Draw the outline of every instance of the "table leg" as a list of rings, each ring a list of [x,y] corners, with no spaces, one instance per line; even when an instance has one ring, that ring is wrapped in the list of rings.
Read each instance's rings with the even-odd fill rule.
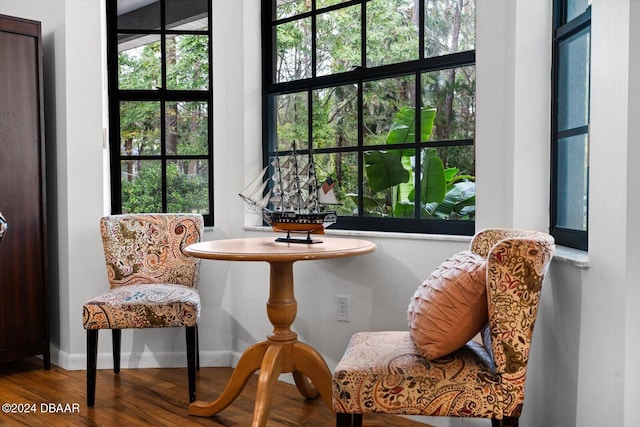
[[[308,377],[299,371],[293,371],[293,377],[298,390],[305,398],[309,399],[313,399],[318,396],[318,392],[314,385]]]
[[[241,357],[228,382],[221,395],[213,402],[196,401],[190,404],[188,412],[191,415],[210,417],[221,411],[236,399],[246,384],[253,373],[260,368],[270,344],[267,342],[262,342],[253,345],[246,350]]]
[[[282,372],[284,367],[286,350],[284,346],[275,344],[269,347],[264,357],[260,370],[252,423],[252,427],[261,427],[266,425],[272,399],[274,389],[279,376]]]
[[[294,378],[301,394],[306,397],[315,398],[319,393],[329,409],[333,411],[332,396],[332,376],[328,366],[322,356],[312,347],[306,343],[296,342],[293,347]],[[312,397],[309,386],[314,387],[317,391]],[[301,388],[299,384],[304,380],[306,385]],[[307,377],[313,383],[309,384]]]

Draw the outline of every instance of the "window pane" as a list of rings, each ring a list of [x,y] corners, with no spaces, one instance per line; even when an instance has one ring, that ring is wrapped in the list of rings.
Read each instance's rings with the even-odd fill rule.
[[[276,82],[282,82],[303,79],[311,76],[311,18],[306,18],[278,25],[275,30],[276,34],[276,61],[277,65],[275,79]]]
[[[208,29],[208,0],[165,0],[166,14],[166,28],[173,30],[182,30],[199,31]]]
[[[461,146],[437,147],[437,155],[442,159],[445,168],[452,168],[457,170],[457,176],[453,176],[452,178],[459,179],[469,179],[474,180],[475,172],[475,150],[473,145],[465,145]]]
[[[413,167],[412,156],[403,156],[402,154],[416,153],[410,150],[377,150],[365,152],[364,157],[364,169],[365,173],[363,198],[364,204],[363,216],[386,217],[414,217],[413,200],[410,200],[410,194],[413,187]]]
[[[209,199],[208,190],[208,169],[209,165],[207,160],[179,160],[167,162],[167,212],[188,212],[193,213],[208,214]]]
[[[121,181],[122,213],[139,213],[162,212],[162,193],[161,162],[154,160],[136,160],[132,161],[121,161]]]
[[[358,141],[357,85],[345,85],[315,90],[313,94],[313,143],[315,148],[327,148],[355,146]]]
[[[573,19],[581,14],[585,12],[589,5],[591,5],[591,0],[567,0],[567,16],[566,20],[567,22]]]
[[[276,150],[281,151],[292,150],[294,141],[299,149],[306,149],[308,142],[308,104],[306,91],[295,93],[279,95],[275,97],[276,113]]]
[[[556,226],[563,228],[582,231],[587,231],[588,150],[588,138],[586,134],[560,139],[558,143],[557,167],[558,171],[557,186],[557,211]]]
[[[414,121],[410,114],[407,118],[407,108],[414,107],[415,93],[415,78],[411,76],[398,77],[368,82],[364,83],[363,98],[363,107],[364,145],[370,145],[387,144],[389,132],[394,124],[400,127],[414,126]],[[399,140],[395,139],[394,143],[407,142],[415,142],[415,134],[408,132]]]
[[[425,0],[425,57],[441,56],[445,54],[475,49],[475,0]]]
[[[565,130],[587,125],[589,112],[589,69],[590,57],[589,52],[590,34],[589,27],[574,36],[559,43],[558,80],[558,131]]]
[[[159,1],[146,1],[142,2],[139,0],[117,0],[117,23],[118,29],[153,30],[160,29],[160,24],[161,9]]]
[[[339,203],[338,205],[330,205],[325,208],[328,210],[336,210],[338,215],[349,216],[354,216],[357,212],[358,176],[357,177],[358,166],[357,153],[350,152],[348,153],[332,153],[314,154],[314,160],[316,167],[316,177],[318,182],[321,187],[326,183],[334,185],[333,190]]]
[[[421,155],[422,170],[420,175],[421,217],[453,220],[475,220],[475,163],[473,146],[449,146],[422,150]]]
[[[425,106],[436,108],[436,113],[430,140],[435,141],[466,139],[473,139],[475,132],[475,67],[467,67],[455,68],[422,74],[423,104]],[[429,123],[422,122],[423,134],[428,133],[424,128]]]
[[[417,3],[413,0],[374,0],[367,3],[367,53],[367,66],[371,67],[413,60],[418,59],[418,45],[419,35],[417,21]]]
[[[303,13],[311,11],[311,2],[308,0],[272,0],[275,5],[274,9],[276,13],[276,19],[281,19],[297,15]]]
[[[208,152],[208,103],[203,101],[196,101],[192,102],[188,102],[166,103],[166,124],[167,128],[166,137],[167,141],[166,148],[167,155],[206,155]]]
[[[360,29],[361,25],[360,6],[352,6],[317,15],[317,48],[316,53],[317,75],[328,75],[348,71],[361,64],[361,42]]]
[[[119,34],[118,37],[118,85],[119,89],[152,90],[162,86],[160,43],[160,35],[149,35],[145,36],[135,35]]]
[[[209,38],[205,35],[183,35],[179,36],[167,36],[166,40],[167,82],[167,89],[172,90],[207,90],[209,87],[209,69],[208,48]]]
[[[403,218],[414,218],[415,208],[418,199],[422,218],[453,219],[471,220],[475,218],[475,187],[473,147],[450,147],[436,149],[431,148],[420,150],[421,167],[417,177],[420,188],[416,189],[416,167],[415,150],[405,150],[372,151],[365,153],[365,171],[364,216],[373,216]]]
[[[156,155],[160,154],[160,102],[134,101],[122,101],[120,105],[120,152],[122,156],[133,155]]]

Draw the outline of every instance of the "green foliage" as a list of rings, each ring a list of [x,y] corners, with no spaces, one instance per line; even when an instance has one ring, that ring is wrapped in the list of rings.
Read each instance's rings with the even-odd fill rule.
[[[162,212],[161,187],[161,171],[159,162],[152,162],[151,166],[142,168],[135,179],[122,181],[122,213],[143,213]]]
[[[446,168],[436,149],[425,149],[421,158],[422,168],[420,182],[420,204],[423,217],[446,219],[472,219],[475,215],[475,177],[468,175],[460,175],[458,168]],[[365,170],[370,188],[373,192],[392,191],[391,205],[388,210],[380,199],[368,198],[366,207],[374,209],[368,213],[383,214],[390,212],[393,217],[413,217],[415,210],[415,193],[413,172],[414,156],[415,150],[372,151],[365,153]],[[398,112],[387,138],[387,144],[391,145],[415,141],[415,107],[403,107]],[[421,110],[421,140],[428,141],[431,135],[436,114],[436,108],[426,107]]]
[[[402,164],[401,157],[395,152],[375,151],[365,152],[365,170],[368,178],[369,186],[373,192],[378,192],[407,181],[411,174],[406,170]]]
[[[160,161],[144,162],[135,179],[122,181],[122,208],[124,213],[148,213],[161,211],[162,185]],[[195,212],[204,213],[208,211],[208,188],[205,174],[196,174],[192,175],[183,173],[176,162],[167,163],[167,186],[168,212]]]
[[[440,202],[444,200],[446,188],[446,176],[444,166],[442,160],[438,156],[436,150],[432,149],[427,149],[425,158],[423,164],[422,178],[420,183],[421,187],[421,200],[423,204],[434,202]]]

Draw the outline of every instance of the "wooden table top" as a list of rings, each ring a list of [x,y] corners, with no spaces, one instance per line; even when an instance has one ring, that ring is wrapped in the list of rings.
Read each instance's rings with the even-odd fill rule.
[[[199,258],[218,260],[253,261],[264,261],[273,262],[338,258],[366,254],[375,251],[376,245],[370,241],[356,239],[328,237],[322,236],[322,243],[312,243],[314,244],[276,242],[274,237],[246,238],[206,241],[201,242],[190,245],[183,250],[186,254]]]

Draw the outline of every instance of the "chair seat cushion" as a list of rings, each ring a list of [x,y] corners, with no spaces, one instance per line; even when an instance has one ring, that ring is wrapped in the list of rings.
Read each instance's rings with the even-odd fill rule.
[[[496,417],[501,418],[500,402],[496,400],[498,385],[493,364],[486,351],[480,344],[472,341],[460,349],[440,359],[429,361],[420,355],[408,331],[393,331],[389,332],[359,332],[353,336],[342,359],[336,367],[333,377],[333,406],[337,413],[394,413],[398,414],[490,418]]]
[[[83,308],[83,325],[85,329],[115,329],[169,327],[189,327],[197,325],[200,314],[200,299],[197,290],[185,286],[173,284],[140,284],[136,285],[122,286],[113,289],[87,302]]]
[[[475,336],[488,323],[488,314],[486,284],[486,259],[470,251],[461,251],[445,261],[435,269],[416,291],[410,302],[407,315],[412,338],[421,354],[429,360],[437,359],[461,347]]]

